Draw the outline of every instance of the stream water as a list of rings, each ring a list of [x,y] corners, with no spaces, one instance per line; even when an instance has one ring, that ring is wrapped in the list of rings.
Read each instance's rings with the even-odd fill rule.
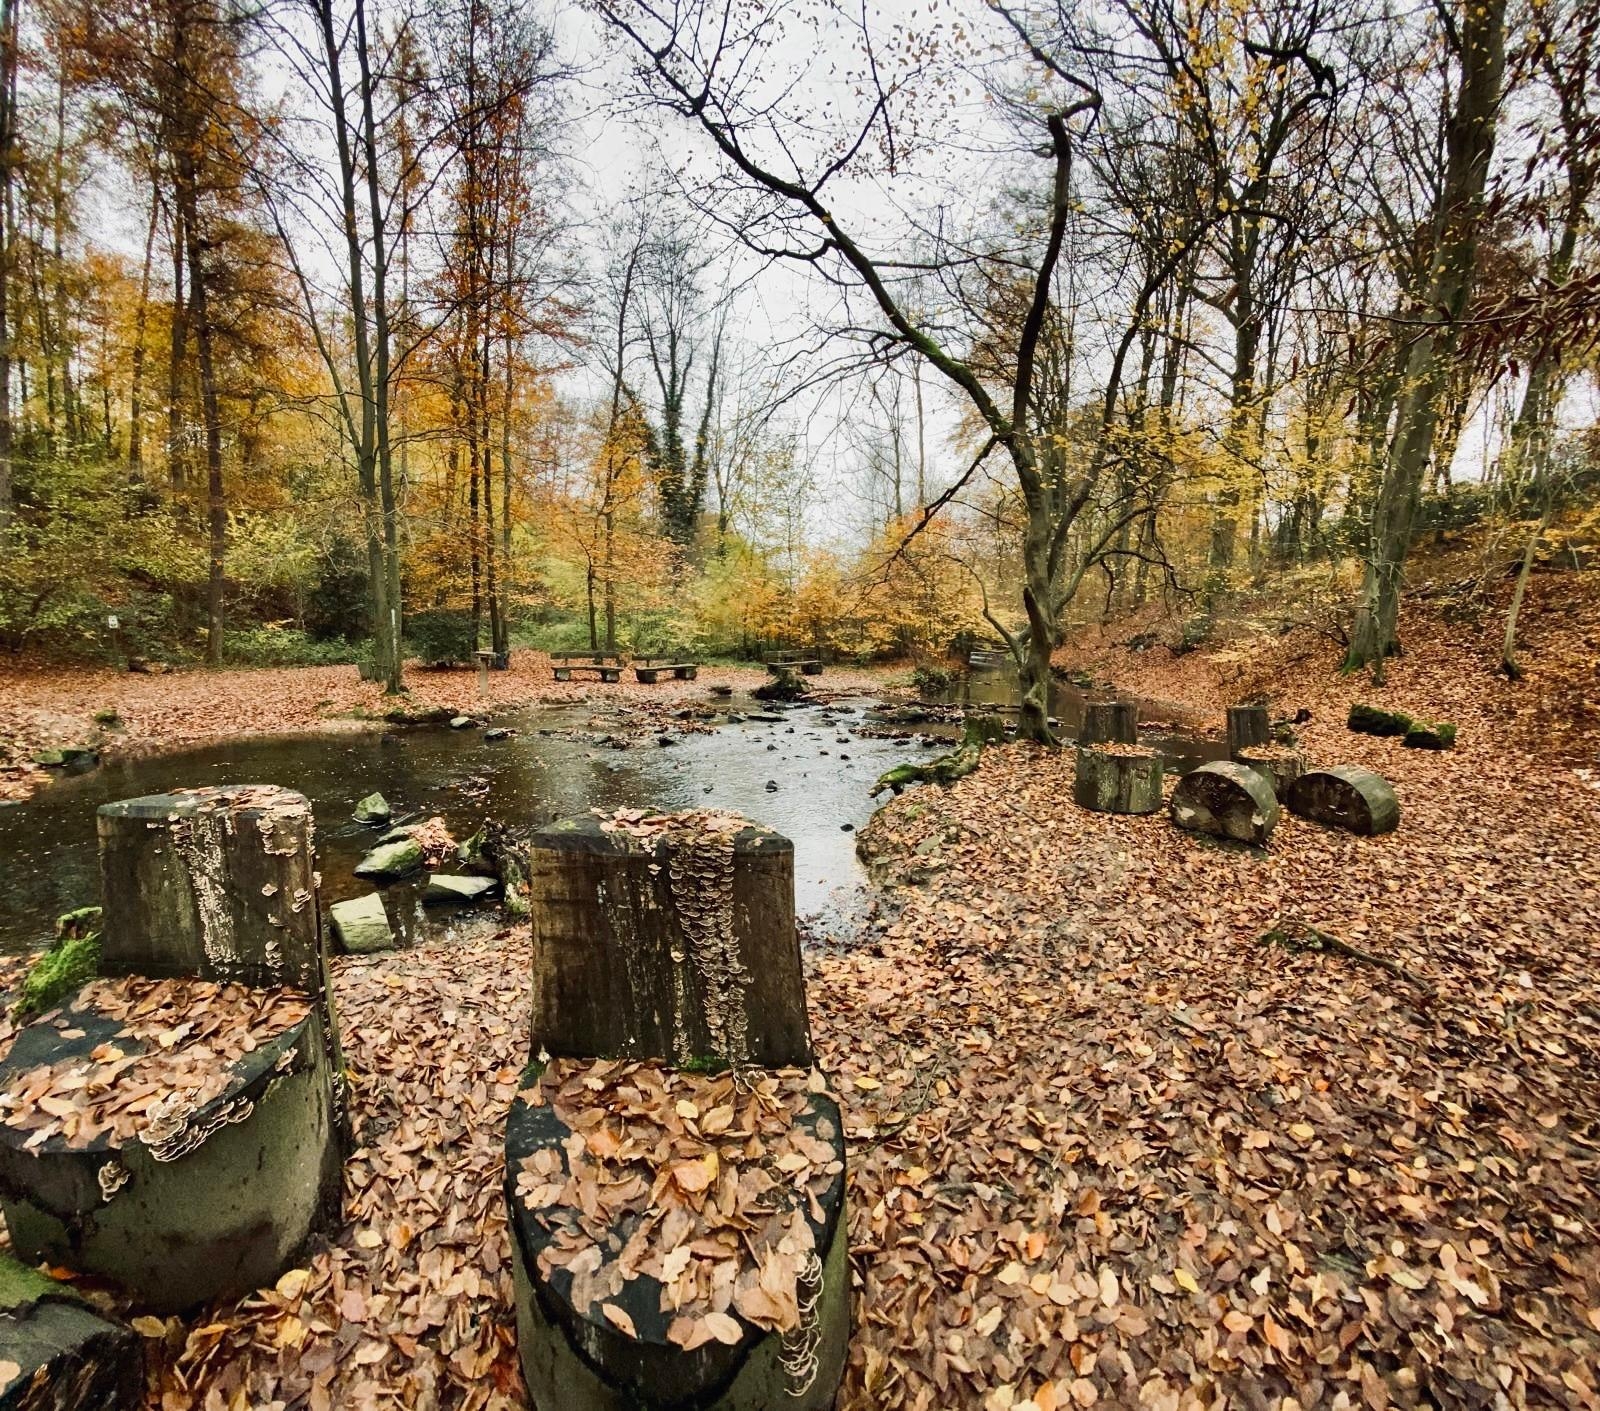
[[[536,824],[594,807],[652,806],[667,809],[707,806],[736,811],[779,830],[795,843],[798,911],[814,917],[848,909],[865,878],[854,853],[855,832],[875,809],[866,791],[885,768],[937,752],[929,742],[861,736],[870,701],[848,701],[779,710],[738,698],[725,704],[738,712],[778,713],[781,720],[722,723],[710,733],[672,734],[666,747],[651,733],[624,750],[597,743],[608,731],[626,728],[626,717],[611,721],[600,706],[545,708],[495,717],[518,732],[512,739],[488,742],[479,729],[413,728],[391,731],[249,737],[152,756],[115,760],[87,774],[60,779],[20,805],[0,809],[0,954],[33,950],[47,941],[57,914],[99,900],[95,812],[100,803],[187,787],[254,782],[278,784],[304,793],[314,808],[324,904],[371,890],[352,870],[380,831],[350,821],[355,802],[375,789],[386,795],[398,823],[440,814],[458,839],[468,837],[487,816],[515,825]],[[385,892],[396,928],[414,938],[428,925],[450,925],[448,914],[422,912],[417,884],[397,883]]]

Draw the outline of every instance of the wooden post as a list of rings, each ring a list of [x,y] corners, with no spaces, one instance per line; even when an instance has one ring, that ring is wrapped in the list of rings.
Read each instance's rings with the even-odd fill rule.
[[[269,784],[205,788],[110,803],[99,808],[97,822],[105,919],[102,940],[102,971],[108,975],[185,976],[258,985],[290,985],[321,995],[325,990],[321,929],[313,862],[313,820],[304,796]]]
[[[1264,704],[1246,704],[1227,707],[1227,738],[1230,757],[1235,758],[1242,752],[1253,746],[1267,745],[1271,740],[1268,707]]]
[[[1085,705],[1078,743],[1084,745],[1107,743],[1137,744],[1138,705],[1134,701],[1090,702]]]
[[[489,694],[489,670],[491,662],[495,660],[496,653],[490,650],[477,650],[475,654],[477,665],[477,686],[479,698],[486,698]]]
[[[776,1067],[810,1063],[811,1049],[793,898],[793,845],[784,837],[754,824],[733,835],[662,834],[646,841],[587,814],[552,825],[534,835],[529,852],[528,898],[531,911],[534,966],[532,1046],[556,1056],[659,1058],[680,1066],[707,1059]]]
[[[1280,808],[1271,784],[1255,770],[1237,762],[1219,761],[1200,765],[1180,780],[1171,799],[1170,811],[1173,822],[1182,829],[1264,846],[1278,823]]]

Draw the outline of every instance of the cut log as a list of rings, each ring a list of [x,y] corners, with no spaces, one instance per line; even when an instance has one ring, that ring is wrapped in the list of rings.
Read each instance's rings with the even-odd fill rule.
[[[1094,811],[1124,814],[1149,814],[1161,806],[1164,765],[1160,755],[1140,752],[1118,752],[1113,747],[1077,749],[1074,794],[1077,805]]]
[[[730,835],[698,832],[690,814],[681,830],[664,829],[647,839],[586,814],[536,832],[529,850],[528,884],[533,954],[533,1048],[558,1056],[660,1058],[679,1066],[707,1059],[772,1066],[810,1064],[811,1047],[794,907],[792,842],[755,824]]]
[[[816,1093],[796,1121],[815,1142],[833,1146],[840,1168],[802,1218],[809,1224],[820,1264],[813,1308],[803,1327],[786,1336],[760,1329],[728,1309],[728,1343],[714,1338],[687,1352],[667,1336],[674,1319],[658,1277],[638,1273],[607,1297],[597,1297],[593,1281],[557,1267],[547,1278],[540,1271],[539,1256],[567,1226],[557,1215],[529,1209],[516,1190],[525,1160],[568,1168],[566,1145],[574,1135],[548,1106],[530,1107],[520,1097],[512,1106],[507,1125],[506,1192],[512,1232],[513,1273],[520,1359],[532,1406],[540,1411],[825,1411],[834,1404],[847,1353],[850,1315],[850,1275],[845,1207],[844,1138],[837,1106],[830,1097]],[[620,1251],[632,1230],[619,1227],[613,1237]],[[623,1317],[607,1316],[607,1305]]]
[[[70,1287],[0,1254],[0,1411],[132,1411],[143,1404],[143,1360],[140,1340],[130,1329],[98,1317]]]
[[[1379,775],[1357,766],[1338,766],[1328,769],[1308,772],[1295,782],[1289,791],[1288,806],[1297,816],[1364,836],[1378,835],[1396,829],[1400,816],[1400,807],[1392,786]]]
[[[1135,744],[1138,737],[1138,706],[1136,702],[1112,701],[1085,704],[1078,740],[1084,746],[1106,743]]]
[[[1238,753],[1235,761],[1259,773],[1269,784],[1280,803],[1286,802],[1289,788],[1306,772],[1306,761],[1304,755],[1295,749],[1279,745],[1251,747]]]
[[[1233,761],[1217,761],[1200,765],[1180,780],[1171,798],[1170,813],[1174,824],[1183,829],[1264,847],[1277,824],[1281,810],[1270,783],[1253,768]]]
[[[999,715],[990,713],[967,715],[963,723],[963,743],[983,745],[994,744],[1006,744],[1007,736],[1005,721]]]
[[[1265,704],[1247,704],[1227,707],[1227,740],[1230,757],[1237,759],[1241,753],[1253,746],[1264,746],[1271,742],[1271,727],[1268,708]]]
[[[189,976],[261,986],[286,985],[325,994],[321,927],[313,863],[313,825],[310,806],[302,795],[269,784],[199,789],[103,804],[97,817],[104,912],[101,969],[106,975]]]

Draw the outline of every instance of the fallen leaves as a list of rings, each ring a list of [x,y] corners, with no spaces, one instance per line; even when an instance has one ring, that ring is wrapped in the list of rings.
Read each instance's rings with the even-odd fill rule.
[[[126,978],[93,980],[63,1007],[38,1018],[28,1028],[54,1030],[70,1055],[28,1068],[12,1068],[0,1084],[0,1123],[30,1133],[22,1147],[31,1151],[56,1138],[67,1147],[85,1148],[105,1138],[112,1147],[136,1140],[158,1145],[178,1134],[196,1110],[228,1091],[235,1081],[234,1067],[242,1058],[274,1041],[307,1018],[310,1003],[304,994],[284,989],[256,989],[195,979]],[[18,1033],[8,1025],[0,1037],[0,1061],[9,1054]],[[105,1037],[85,1052],[81,1044],[90,1030]]]

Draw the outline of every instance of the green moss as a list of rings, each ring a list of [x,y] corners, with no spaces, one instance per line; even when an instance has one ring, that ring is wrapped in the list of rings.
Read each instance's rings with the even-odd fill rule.
[[[0,1311],[11,1313],[49,1298],[79,1299],[79,1294],[69,1286],[51,1278],[5,1254],[0,1254]]]
[[[963,744],[1004,744],[1007,738],[1005,724],[1001,717],[995,714],[980,714],[966,717],[963,727]]]
[[[1402,745],[1407,748],[1446,750],[1452,748],[1456,739],[1457,727],[1449,722],[1431,726],[1419,721],[1413,721],[1403,737]]]
[[[723,1058],[712,1055],[694,1057],[676,1066],[680,1072],[710,1075],[718,1074],[729,1070],[730,1064]]]
[[[539,1082],[548,1066],[547,1062],[536,1058],[530,1061],[523,1071],[519,1084],[519,1088],[526,1089],[531,1087]]]
[[[102,924],[102,907],[88,905],[57,917],[55,935],[57,941],[88,938],[99,934]]]
[[[13,1015],[21,1019],[50,1010],[93,978],[98,970],[100,947],[98,935],[61,939],[36,960],[21,984]]]
[[[1415,722],[1404,713],[1388,711],[1361,703],[1354,703],[1351,707],[1346,727],[1354,732],[1380,737],[1401,737],[1411,730]]]
[[[95,712],[93,718],[95,723],[107,728],[119,726],[122,722],[117,710],[113,708],[106,708]]]

